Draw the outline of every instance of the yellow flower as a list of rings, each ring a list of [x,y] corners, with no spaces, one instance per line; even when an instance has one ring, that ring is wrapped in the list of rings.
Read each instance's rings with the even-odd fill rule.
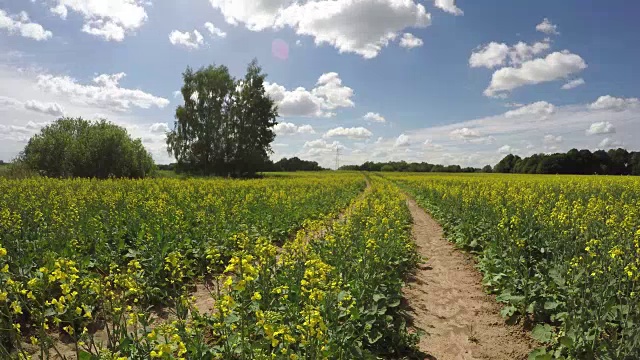
[[[13,311],[14,314],[23,314],[22,309],[20,305],[17,301],[13,301],[11,305],[11,307]]]

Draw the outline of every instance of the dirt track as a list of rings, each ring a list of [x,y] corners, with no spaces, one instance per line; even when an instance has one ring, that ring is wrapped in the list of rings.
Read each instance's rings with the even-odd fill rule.
[[[408,204],[414,221],[413,234],[420,254],[428,260],[422,265],[404,291],[413,319],[414,325],[426,331],[419,344],[422,351],[429,354],[426,359],[448,360],[453,359],[484,359],[511,360],[526,359],[534,344],[520,326],[507,326],[499,313],[500,308],[493,298],[484,292],[481,285],[481,277],[469,255],[458,250],[448,241],[444,239],[441,227],[410,198]]]

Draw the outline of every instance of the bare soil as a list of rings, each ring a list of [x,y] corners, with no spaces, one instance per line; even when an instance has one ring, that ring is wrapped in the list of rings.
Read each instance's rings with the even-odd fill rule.
[[[411,199],[407,201],[414,221],[413,234],[419,253],[428,261],[420,266],[404,291],[414,327],[422,329],[426,332],[419,344],[420,350],[427,354],[426,359],[451,360],[487,359],[508,360],[527,359],[530,351],[535,347],[535,343],[521,325],[508,326],[499,313],[500,307],[493,297],[484,292],[481,283],[482,277],[475,267],[471,256],[457,249],[443,237],[442,227]]]

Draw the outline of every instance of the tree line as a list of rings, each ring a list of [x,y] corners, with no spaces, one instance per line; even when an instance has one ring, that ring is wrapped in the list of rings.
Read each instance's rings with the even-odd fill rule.
[[[458,165],[448,165],[432,164],[425,162],[417,162],[407,163],[406,161],[386,162],[372,162],[368,161],[361,165],[347,165],[340,167],[340,170],[346,170],[384,172],[438,172],[461,173],[469,173],[485,171],[487,172],[491,172],[491,166],[488,165],[483,169],[471,167],[462,167]]]
[[[566,153],[544,154],[536,154],[528,157],[522,158],[516,155],[510,154],[506,156],[494,167],[493,171],[500,173],[550,174],[617,175],[640,175],[640,152],[630,152],[621,148],[606,151],[600,150],[593,152],[586,149],[580,150],[572,149]]]
[[[285,172],[308,171],[324,171],[328,169],[322,167],[315,161],[311,161],[303,160],[297,157],[287,158],[286,157],[276,162],[269,160],[265,161],[262,165],[257,168],[257,171],[262,172]],[[174,171],[178,173],[181,171],[176,163],[157,165],[159,170]]]

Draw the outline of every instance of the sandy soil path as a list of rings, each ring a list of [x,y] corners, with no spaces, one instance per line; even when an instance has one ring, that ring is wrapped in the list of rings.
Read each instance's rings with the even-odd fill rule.
[[[507,326],[499,313],[500,307],[493,298],[484,292],[481,285],[481,275],[474,267],[474,262],[470,256],[458,250],[448,241],[444,239],[441,227],[412,199],[408,199],[408,205],[414,221],[413,234],[420,254],[429,260],[420,267],[404,291],[414,325],[426,331],[419,344],[420,350],[429,355],[425,359],[450,360],[485,359],[512,360],[527,359],[529,353],[534,346],[533,342],[520,326]]]

